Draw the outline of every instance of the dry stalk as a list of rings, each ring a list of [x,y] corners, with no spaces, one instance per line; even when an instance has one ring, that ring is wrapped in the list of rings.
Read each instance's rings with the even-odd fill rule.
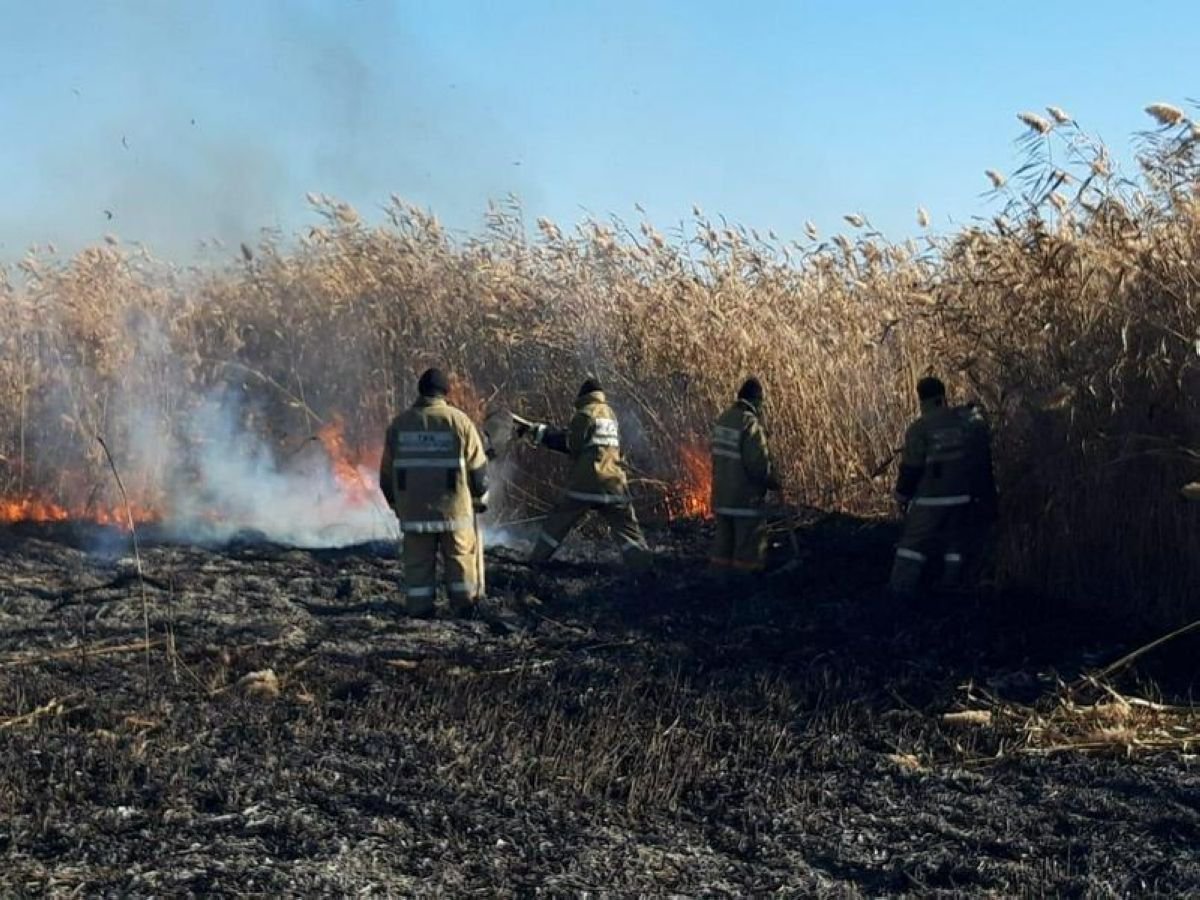
[[[1117,660],[1093,676],[1085,676],[1086,680],[1093,685],[1097,682],[1108,678],[1130,665],[1138,659],[1150,652],[1179,637],[1200,629],[1200,620],[1197,620],[1138,648]]]
[[[0,669],[19,668],[47,662],[52,662],[78,658],[87,659],[125,653],[147,651],[162,644],[161,640],[151,641],[144,641],[114,645],[95,645],[75,647],[47,653],[27,653],[0,659]]]
[[[114,459],[103,437],[97,434],[97,440],[104,452],[119,490],[131,535],[136,569],[139,585],[142,608],[145,650],[145,670],[147,695],[150,690],[151,679],[149,603],[139,546],[137,528],[127,493]],[[174,663],[175,654],[173,629],[169,627],[167,643],[169,653]],[[176,683],[178,683],[178,671],[176,666],[173,670]]]
[[[0,720],[0,729],[6,729],[22,725],[30,724],[42,717],[50,715],[55,716],[60,715],[66,708],[65,704],[80,694],[73,694],[62,698],[55,698],[27,713],[6,719]]]

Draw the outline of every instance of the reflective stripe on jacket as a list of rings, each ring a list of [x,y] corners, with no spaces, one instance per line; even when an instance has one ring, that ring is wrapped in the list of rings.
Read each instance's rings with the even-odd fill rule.
[[[989,489],[994,496],[994,488],[991,484],[990,436],[982,416],[971,407],[954,408],[932,403],[923,403],[922,415],[910,425],[906,433],[897,492],[911,498],[915,506],[945,507],[965,505],[977,499],[983,501]]]
[[[627,479],[622,463],[618,422],[615,413],[607,403],[604,392],[597,391],[580,396],[576,402],[576,411],[567,429],[567,452],[571,461],[566,488],[568,495],[596,503],[626,502],[628,496]]]
[[[712,466],[712,506],[715,514],[733,517],[756,517],[762,515],[766,492],[777,485],[769,456],[766,435],[755,406],[746,400],[738,400],[720,416],[713,428],[711,442]]]
[[[440,398],[419,398],[413,407],[396,417],[388,428],[380,470],[380,487],[400,521],[401,530],[407,532],[443,532],[473,527],[472,483],[479,483],[487,464],[482,439],[468,416]]]

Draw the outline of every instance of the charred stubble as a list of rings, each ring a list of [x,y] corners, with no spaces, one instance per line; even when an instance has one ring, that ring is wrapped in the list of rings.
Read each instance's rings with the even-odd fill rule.
[[[1119,657],[1122,647],[1102,628],[1064,645],[1060,621],[1036,621],[1015,598],[961,598],[937,611],[899,615],[882,604],[869,570],[886,571],[889,534],[875,526],[822,520],[799,534],[808,559],[798,576],[765,581],[736,601],[698,573],[704,533],[689,525],[651,534],[664,566],[652,581],[633,582],[614,569],[559,564],[537,573],[497,556],[492,565],[501,597],[471,622],[405,620],[392,604],[388,563],[372,549],[303,553],[272,548],[226,552],[162,545],[145,549],[147,572],[170,573],[182,677],[176,684],[160,647],[153,658],[161,680],[149,701],[143,692],[140,651],[97,653],[138,640],[141,599],[102,559],[86,556],[43,530],[8,537],[1,567],[17,589],[3,605],[0,729],[0,842],[7,882],[18,890],[167,892],[352,890],[517,893],[531,888],[633,892],[899,891],[1184,891],[1200,874],[1191,847],[1200,823],[1190,751],[1120,743],[1055,752],[1012,712],[1022,704],[1070,738],[1054,678],[1070,682],[1095,658]],[[91,620],[86,642],[56,610],[80,579],[96,587],[70,608]],[[952,718],[982,693],[998,699],[979,724]],[[576,537],[574,550],[592,556],[603,551]]]

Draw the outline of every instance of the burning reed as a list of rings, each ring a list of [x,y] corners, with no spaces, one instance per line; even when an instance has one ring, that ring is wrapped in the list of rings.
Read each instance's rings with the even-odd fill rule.
[[[1191,122],[1181,110],[1158,103],[1148,109],[1158,129],[1140,136],[1140,177],[1129,180],[1063,110],[1021,115],[1029,164],[1011,176],[985,172],[1003,211],[989,223],[899,244],[886,242],[861,214],[847,214],[851,233],[822,240],[814,226],[793,243],[707,217],[700,209],[676,234],[589,219],[570,231],[547,221],[531,231],[512,204],[493,207],[480,236],[453,241],[434,218],[394,197],[382,225],[371,225],[336,199],[310,196],[319,223],[291,242],[271,234],[218,268],[185,269],[154,258],[144,249],[108,241],[68,259],[34,250],[0,282],[0,489],[11,503],[48,503],[68,511],[112,508],[94,436],[108,437],[139,504],[166,517],[182,506],[207,516],[215,482],[233,486],[218,510],[282,472],[279,492],[253,498],[257,509],[308,496],[308,480],[292,480],[290,461],[324,451],[322,470],[340,497],[358,472],[368,480],[382,426],[409,397],[414,374],[435,361],[465,375],[471,399],[559,419],[568,414],[569,386],[589,371],[601,375],[616,397],[643,507],[662,516],[703,513],[703,434],[740,379],[753,371],[769,385],[768,417],[791,501],[864,514],[888,512],[892,458],[912,409],[912,383],[925,371],[944,375],[958,398],[981,400],[993,417],[1003,504],[997,575],[1002,581],[1176,622],[1189,612],[1198,578],[1196,515],[1176,501],[1178,486],[1194,476],[1200,240],[1196,148]],[[532,461],[524,460],[513,497],[535,506],[553,490]],[[198,412],[216,401],[230,427],[197,428]],[[209,463],[250,457],[238,480]],[[346,511],[335,503],[314,526],[324,529]],[[290,520],[307,513],[283,503],[278,512]],[[345,425],[334,442],[325,429],[337,420]]]

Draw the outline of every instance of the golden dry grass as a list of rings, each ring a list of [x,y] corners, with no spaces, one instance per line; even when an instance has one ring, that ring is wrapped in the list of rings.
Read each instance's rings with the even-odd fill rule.
[[[1141,172],[1130,181],[1115,173],[1109,155],[1058,108],[1021,115],[1028,164],[1009,176],[986,171],[1004,213],[956,233],[888,243],[860,213],[845,216],[851,232],[823,241],[809,222],[804,240],[789,242],[695,212],[691,221],[665,234],[649,223],[589,220],[569,230],[542,219],[528,230],[515,204],[496,205],[478,237],[455,241],[432,216],[394,197],[383,225],[373,226],[333,197],[309,195],[319,223],[293,241],[269,233],[221,267],[179,268],[113,238],[68,259],[36,251],[0,279],[0,485],[9,496],[39,493],[85,503],[110,495],[96,434],[105,434],[127,473],[131,493],[149,501],[169,458],[130,458],[130,408],[147,408],[158,427],[171,427],[205,391],[219,387],[246,399],[246,422],[288,452],[340,414],[359,447],[376,446],[383,423],[409,398],[415,373],[437,361],[466,376],[465,395],[561,420],[579,377],[596,371],[619,398],[630,462],[647,487],[684,478],[688,456],[742,377],[755,372],[767,382],[773,440],[793,501],[865,514],[886,512],[892,473],[886,466],[913,411],[912,385],[926,371],[943,374],[957,398],[983,401],[995,421],[1003,522],[997,569],[1002,581],[1176,622],[1187,614],[1199,576],[1197,513],[1178,502],[1179,486],[1195,475],[1196,367],[1200,319],[1200,215],[1194,128],[1183,111],[1159,103],[1147,108],[1159,128],[1140,137]],[[515,494],[536,503],[549,488],[534,472]]]
[[[974,757],[974,763],[988,763],[1014,755],[1044,756],[1067,752],[1095,753],[1125,757],[1166,752],[1179,753],[1191,760],[1200,744],[1200,718],[1195,707],[1163,704],[1136,697],[1124,697],[1109,686],[1096,684],[1103,698],[1082,703],[1066,690],[1031,707],[990,697],[972,696],[972,702],[986,704],[986,708],[972,708],[944,714],[943,722],[960,728],[991,727],[1001,739],[998,752],[994,756]]]

